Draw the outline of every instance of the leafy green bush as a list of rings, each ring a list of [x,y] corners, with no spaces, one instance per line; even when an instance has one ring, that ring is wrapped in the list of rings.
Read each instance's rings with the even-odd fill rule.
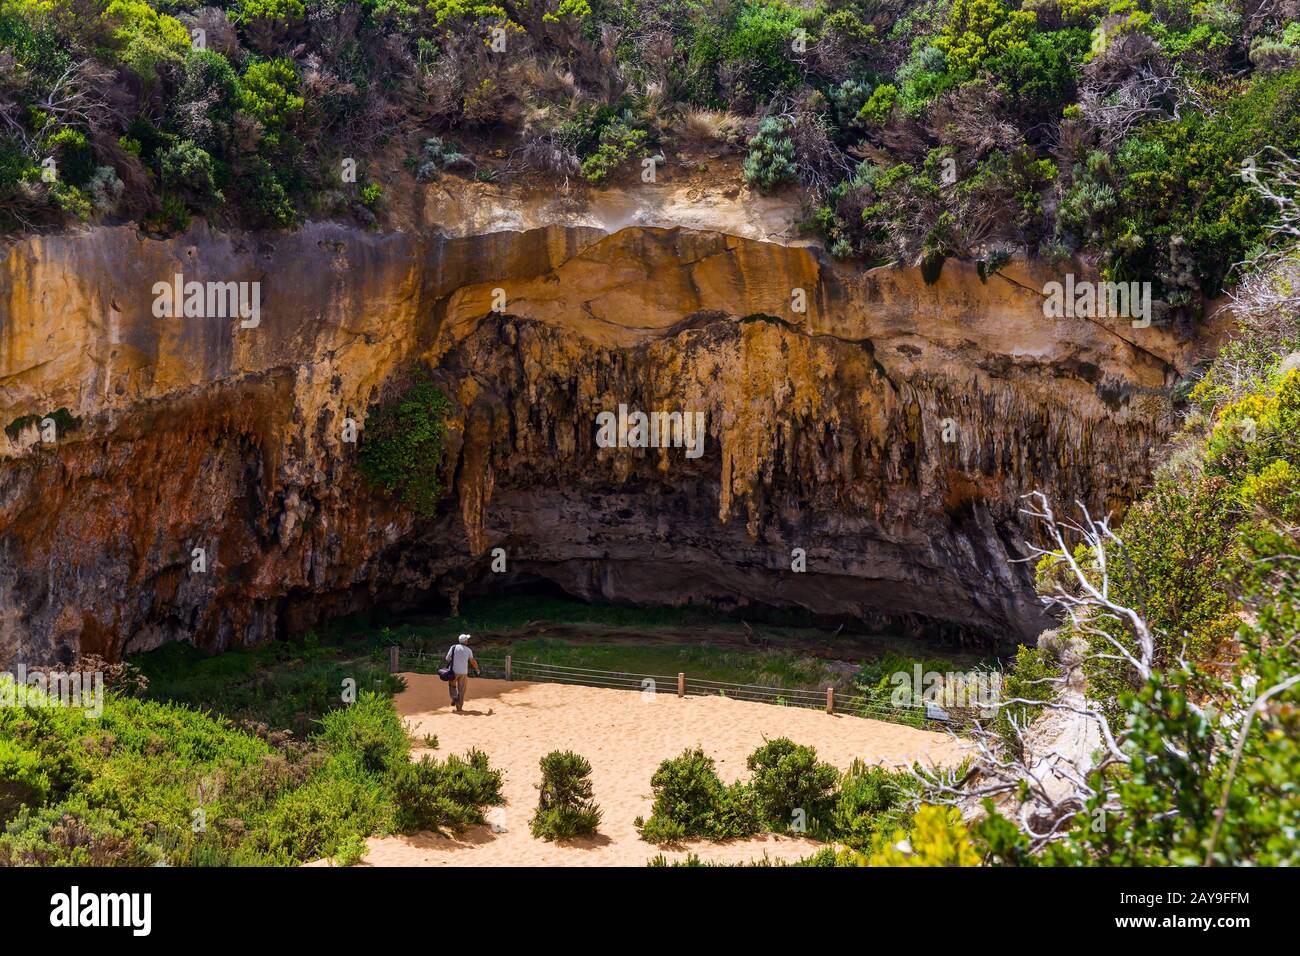
[[[879,127],[884,126],[893,111],[898,99],[898,89],[892,84],[881,84],[874,89],[868,99],[864,102],[857,115],[858,120],[869,125]]]
[[[817,762],[815,749],[805,745],[797,745],[787,738],[782,737],[767,742],[747,757],[747,767],[752,773],[751,787],[756,795],[762,818],[768,827],[777,832],[786,832],[798,814],[802,815],[802,821],[810,831],[826,826],[835,799],[834,792],[839,776],[834,766]]]
[[[474,748],[463,758],[451,754],[442,764],[427,754],[417,763],[408,762],[394,773],[393,781],[398,826],[405,831],[427,830],[442,834],[459,834],[471,826],[485,823],[484,808],[505,803],[501,792],[502,774],[490,767],[486,754]]]
[[[288,792],[272,804],[269,812],[249,837],[251,848],[268,862],[280,865],[332,856],[340,849],[373,832],[382,832],[392,826],[392,809],[384,790],[370,778],[343,773],[322,775]]]
[[[916,788],[916,779],[904,771],[891,771],[879,766],[869,766],[856,758],[840,779],[829,829],[834,838],[856,849],[868,848],[876,834],[902,825],[905,805],[908,797]]]
[[[16,815],[23,806],[42,807],[50,789],[50,780],[42,765],[41,755],[12,739],[0,738],[0,824],[3,824]]]
[[[250,23],[258,21],[283,25],[302,20],[307,12],[302,0],[237,0],[234,10],[234,20],[238,23]]]
[[[305,106],[305,100],[298,91],[299,79],[292,61],[285,59],[273,59],[251,63],[243,75],[240,107],[261,123],[264,131],[262,140],[273,147],[281,145],[281,135],[297,121]]]
[[[341,842],[333,857],[334,864],[341,867],[353,866],[363,861],[368,852],[368,847],[364,839],[359,836],[347,837]]]
[[[162,180],[169,188],[180,190],[196,207],[205,208],[223,200],[222,194],[216,185],[212,158],[207,152],[191,141],[185,140],[163,152],[160,157]]]
[[[331,711],[323,717],[318,738],[322,745],[344,763],[362,773],[377,776],[389,774],[408,764],[409,744],[406,732],[389,699],[371,692],[363,692],[352,705]]]
[[[651,842],[675,842],[684,837],[711,836],[715,827],[715,814],[725,788],[716,772],[714,760],[697,748],[685,750],[680,757],[663,761],[652,777],[651,785],[654,796],[651,816],[643,825],[637,821],[643,838]]]
[[[765,194],[794,179],[796,174],[794,143],[789,135],[790,123],[779,117],[770,117],[762,121],[755,136],[748,142],[749,151],[743,166],[743,171],[746,182]]]
[[[651,817],[647,820],[637,819],[636,823],[643,839],[655,843],[675,843],[687,838],[727,839],[749,835],[760,831],[761,819],[757,797],[749,787],[739,783],[727,787],[718,776],[714,760],[698,748],[685,750],[680,757],[665,760],[650,780],[654,797]]]
[[[444,393],[426,378],[417,381],[393,400],[372,407],[366,421],[359,453],[358,465],[362,473],[371,484],[396,497],[421,517],[433,517],[443,490],[440,475],[446,430],[445,419],[450,410],[450,404]]]
[[[1198,306],[1201,285],[1210,296],[1218,293],[1230,268],[1261,240],[1272,211],[1254,193],[1241,171],[1243,162],[1257,154],[1266,142],[1293,155],[1300,152],[1300,70],[1273,77],[1257,78],[1244,95],[1225,99],[1214,113],[1190,112],[1180,119],[1150,124],[1123,142],[1115,157],[1120,178],[1118,214],[1103,231],[1103,245],[1116,278],[1159,282],[1174,306]]]
[[[583,177],[593,184],[602,184],[612,175],[631,157],[641,149],[646,139],[646,133],[642,130],[630,128],[621,121],[616,120],[605,125],[600,134],[595,152],[582,161],[581,170]]]
[[[778,0],[747,0],[739,9],[732,28],[722,39],[720,51],[723,61],[740,70],[744,78],[744,94],[765,99],[778,89],[792,85],[797,81],[798,73],[790,47],[796,30],[810,24],[810,16],[805,10]]]
[[[191,46],[190,35],[182,23],[173,17],[160,13],[143,0],[111,0],[100,15],[112,32],[112,37],[119,61],[148,83],[157,80],[159,68],[167,65],[180,63]]]
[[[897,831],[892,834],[878,833],[874,839],[872,850],[859,861],[863,865],[878,867],[966,867],[979,865],[980,859],[959,811],[954,808],[925,805],[919,808],[910,829]]]
[[[600,822],[601,812],[592,798],[591,765],[585,758],[570,751],[552,751],[540,759],[541,778],[538,805],[530,825],[533,836],[547,840],[565,839],[594,834]]]

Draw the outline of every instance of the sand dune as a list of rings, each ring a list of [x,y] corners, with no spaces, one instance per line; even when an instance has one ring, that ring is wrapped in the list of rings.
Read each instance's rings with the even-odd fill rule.
[[[644,698],[639,692],[559,684],[472,679],[465,712],[458,716],[450,707],[445,685],[432,675],[403,674],[409,686],[395,701],[417,740],[430,733],[439,736],[439,756],[477,746],[488,754],[493,766],[503,770],[506,805],[489,813],[490,827],[477,827],[456,840],[425,834],[371,839],[367,863],[372,865],[465,866],[556,865],[643,865],[661,850],[640,840],[633,823],[637,815],[650,815],[650,777],[661,761],[697,744],[716,760],[721,777],[728,781],[746,777],[745,758],[767,738],[782,736],[816,747],[819,757],[844,769],[854,757],[893,767],[916,761],[941,764],[960,760],[960,749],[946,734],[923,731],[895,724],[790,707],[712,697],[677,698],[671,691]],[[527,826],[535,805],[539,758],[553,749],[573,749],[591,761],[595,797],[604,813],[599,836],[561,846],[532,838]],[[763,857],[794,861],[820,846],[809,839],[767,836],[721,844],[701,842],[664,853],[673,860],[694,852],[709,860],[736,862]]]

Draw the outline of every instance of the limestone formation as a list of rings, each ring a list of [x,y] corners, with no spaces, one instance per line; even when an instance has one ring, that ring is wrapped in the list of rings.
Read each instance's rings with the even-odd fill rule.
[[[473,235],[373,233],[314,224],[287,236],[220,235],[198,226],[182,237],[156,241],[126,227],[29,238],[0,249],[0,425],[0,547],[0,661],[68,659],[79,650],[108,656],[182,639],[213,650],[298,634],[328,615],[543,578],[583,597],[612,601],[784,607],[1001,643],[1029,638],[1045,623],[1024,557],[1017,497],[1036,488],[1101,509],[1121,510],[1146,480],[1172,427],[1169,387],[1214,345],[1215,332],[1185,343],[1158,327],[1134,330],[1121,320],[1045,319],[1041,304],[1047,269],[1015,263],[985,281],[972,265],[950,261],[928,286],[917,269],[837,265],[815,248],[683,228],[557,226]],[[366,410],[424,363],[454,402],[444,469],[449,494],[437,518],[419,519],[362,483],[342,423]],[[704,412],[707,434],[701,458],[673,448],[598,447],[596,416],[621,404],[645,411]],[[156,316],[152,288],[178,274],[200,282],[260,282],[260,322]],[[492,547],[510,555],[506,576],[488,571]],[[791,572],[791,549],[806,549],[808,571]],[[58,421],[56,442],[41,441],[40,420]],[[192,571],[193,549],[210,556],[206,573]]]

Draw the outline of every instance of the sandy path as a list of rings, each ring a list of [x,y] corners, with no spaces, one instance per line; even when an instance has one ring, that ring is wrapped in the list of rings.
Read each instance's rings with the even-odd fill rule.
[[[659,762],[697,744],[716,760],[720,776],[729,781],[746,776],[745,758],[768,738],[783,736],[816,747],[819,757],[844,769],[854,757],[895,767],[918,759],[926,763],[955,763],[960,750],[946,734],[923,731],[895,724],[804,709],[710,697],[677,698],[672,692],[644,699],[639,692],[571,685],[472,679],[465,712],[459,716],[450,708],[446,687],[436,676],[406,673],[408,689],[396,697],[396,705],[417,740],[436,733],[441,757],[477,746],[487,752],[493,766],[503,770],[506,806],[489,811],[490,826],[475,828],[456,840],[427,834],[370,839],[367,863],[374,865],[606,865],[643,865],[660,850],[640,839],[633,824],[636,815],[650,815],[650,779]],[[527,826],[535,806],[539,758],[553,749],[573,749],[591,761],[595,798],[604,813],[599,836],[563,846],[532,838]],[[707,859],[731,862],[762,858],[794,860],[811,854],[820,845],[810,840],[769,835],[720,845],[702,842],[664,854],[675,860],[692,851]],[[430,751],[417,747],[415,757]]]

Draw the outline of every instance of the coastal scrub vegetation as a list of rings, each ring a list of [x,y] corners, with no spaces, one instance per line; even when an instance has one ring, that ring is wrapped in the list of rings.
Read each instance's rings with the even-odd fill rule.
[[[1055,532],[1038,566],[1040,585],[1068,614],[1052,645],[1062,652],[1056,660],[1025,658],[1020,692],[1040,711],[1089,716],[1101,730],[1097,759],[1086,775],[1062,775],[1053,794],[1019,762],[1026,720],[1013,718],[1001,730],[1014,744],[1000,750],[991,743],[964,781],[936,774],[925,787],[925,799],[959,808],[983,799],[985,812],[968,835],[980,861],[1010,865],[1293,865],[1300,859],[1292,834],[1300,820],[1294,782],[1300,772],[1300,650],[1300,338],[1300,223],[1294,194],[1300,163],[1281,155],[1258,173],[1257,192],[1275,207],[1271,245],[1250,260],[1233,295],[1238,333],[1186,391],[1187,414],[1171,455],[1150,488],[1115,528],[1091,516],[1058,520],[1041,495],[1030,508]],[[1036,693],[1030,684],[1086,688],[1086,697],[1058,706],[1051,694]]]
[[[361,859],[367,836],[421,828],[455,832],[481,820],[484,807],[501,803],[500,774],[490,769],[481,753],[411,763],[408,736],[388,695],[364,692],[350,705],[330,710],[308,737],[268,730],[266,724],[242,723],[175,703],[140,698],[141,681],[108,689],[101,717],[93,717],[77,707],[0,708],[0,865],[294,865],[329,856],[344,864]]]
[[[689,839],[727,840],[766,832],[803,834],[853,850],[868,850],[881,835],[910,822],[919,779],[905,770],[892,770],[855,760],[845,772],[818,760],[814,747],[796,744],[787,738],[776,738],[759,747],[746,759],[750,780],[725,784],[717,773],[715,761],[697,747],[662,762],[650,779],[653,798],[651,817],[636,819],[637,828],[646,842],[670,845]]]
[[[445,394],[427,378],[419,378],[391,399],[372,407],[366,419],[359,451],[358,466],[367,482],[396,498],[421,517],[434,517],[443,492],[441,473],[449,402]]]

